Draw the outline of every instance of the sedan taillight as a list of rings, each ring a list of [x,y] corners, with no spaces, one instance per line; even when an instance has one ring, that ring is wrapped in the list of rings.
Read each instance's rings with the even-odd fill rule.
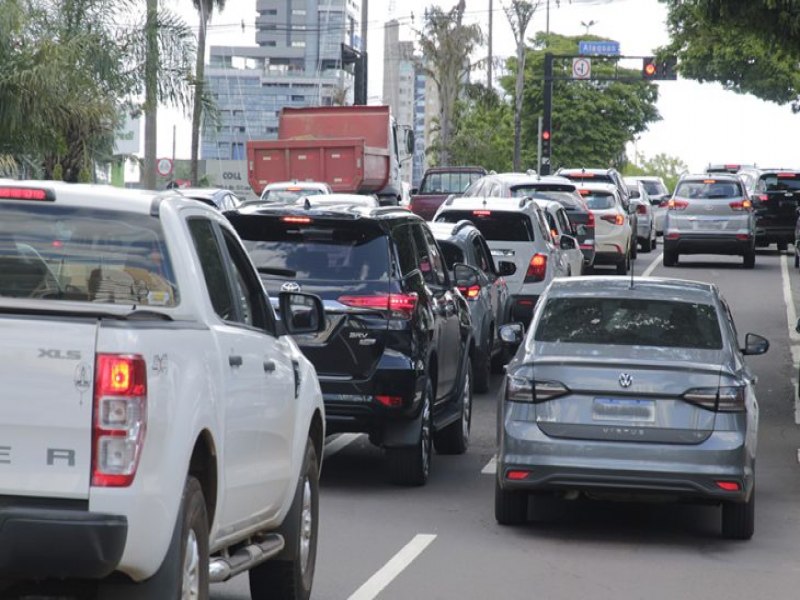
[[[527,371],[525,367],[514,373],[510,373],[507,378],[506,390],[505,397],[507,401],[517,402],[540,403],[555,399],[562,396],[566,395],[571,391],[563,384],[556,381],[540,381],[526,377]]]
[[[144,441],[147,417],[147,370],[144,358],[138,355],[98,354],[96,361],[93,425],[92,456],[92,485],[102,487],[126,487],[131,485],[135,476]]]
[[[729,387],[709,388],[697,388],[691,389],[684,393],[683,399],[688,402],[709,410],[717,412],[743,412],[746,410],[745,405],[745,392],[744,387],[738,386],[727,386]]]

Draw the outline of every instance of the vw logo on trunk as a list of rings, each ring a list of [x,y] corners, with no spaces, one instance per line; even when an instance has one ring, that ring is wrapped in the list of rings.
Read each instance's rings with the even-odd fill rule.
[[[295,292],[300,292],[301,287],[298,283],[294,282],[287,282],[281,285],[281,291],[290,292],[294,293]]]
[[[627,373],[621,373],[618,380],[621,387],[626,388],[630,387],[632,384],[632,376]]]

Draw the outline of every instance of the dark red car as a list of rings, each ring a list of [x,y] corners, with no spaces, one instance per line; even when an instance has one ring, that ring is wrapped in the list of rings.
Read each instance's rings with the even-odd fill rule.
[[[427,221],[431,221],[439,206],[451,195],[460,195],[470,184],[487,174],[487,170],[479,166],[447,166],[443,167],[435,167],[427,169],[423,177],[419,188],[412,189],[411,201],[409,206],[410,210]]]

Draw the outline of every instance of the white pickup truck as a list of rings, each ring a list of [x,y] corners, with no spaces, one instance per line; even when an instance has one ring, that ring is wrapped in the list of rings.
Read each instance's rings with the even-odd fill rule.
[[[141,192],[98,186],[0,180],[0,535],[0,598],[46,592],[63,596],[74,587],[89,597],[158,599],[207,598],[209,585],[249,570],[251,598],[309,598],[316,559],[319,472],[326,419],[316,372],[288,334],[321,332],[326,322],[320,299],[307,294],[281,293],[279,320],[237,235],[220,213],[176,192]]]

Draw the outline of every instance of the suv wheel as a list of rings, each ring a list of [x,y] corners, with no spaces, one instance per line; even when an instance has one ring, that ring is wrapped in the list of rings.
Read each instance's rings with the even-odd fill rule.
[[[420,486],[426,483],[429,475],[432,450],[432,426],[431,399],[433,395],[431,383],[428,379],[421,409],[420,429],[417,443],[412,447],[391,448],[387,450],[387,456],[389,463],[389,470],[392,480],[396,483],[401,485]]]
[[[678,252],[671,250],[666,250],[665,248],[663,256],[663,267],[673,267],[677,265],[678,261]]]
[[[753,536],[754,531],[755,509],[755,488],[751,493],[750,499],[746,502],[724,502],[722,505],[722,534],[725,539],[748,540]]]
[[[618,275],[626,275],[630,268],[630,262],[631,258],[630,254],[627,254],[622,261],[618,262],[616,267],[616,271]]]
[[[746,252],[743,259],[743,264],[744,268],[749,269],[754,269],[755,265],[756,254],[754,248]]]
[[[435,449],[441,454],[463,454],[467,450],[471,426],[472,404],[472,368],[468,362],[461,395],[459,400],[460,408],[460,418],[435,434],[434,439]]]
[[[635,236],[634,236],[631,241],[630,246],[630,259],[635,259],[637,258],[638,248],[638,242]]]
[[[283,600],[308,600],[311,594],[316,562],[318,531],[319,489],[319,468],[315,448],[310,438],[307,442],[300,476],[290,511],[287,516],[287,534],[292,536],[293,555],[284,560],[277,559],[262,563],[251,569],[249,573],[250,592],[252,600],[264,600],[273,598]]]
[[[516,525],[524,523],[527,517],[528,498],[526,492],[516,491],[508,491],[501,488],[498,480],[496,478],[495,483],[495,517],[497,522],[502,525]]]

